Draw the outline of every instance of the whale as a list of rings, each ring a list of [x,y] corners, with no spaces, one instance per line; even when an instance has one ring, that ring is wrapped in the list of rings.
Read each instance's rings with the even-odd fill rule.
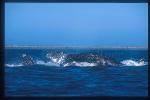
[[[71,54],[65,54],[65,55],[62,53],[56,53],[55,55],[51,54],[47,54],[49,55],[47,56],[50,61],[56,63],[63,65],[67,65],[65,64],[72,66],[76,64],[76,63],[80,63],[93,64],[104,66],[106,65],[117,66],[121,65],[121,63],[117,61],[113,58],[105,56],[102,56],[97,54],[87,53]]]
[[[117,66],[121,65],[121,63],[117,61],[113,58],[105,56],[96,55],[92,54],[71,54],[67,55],[67,56],[65,60],[65,62],[74,62],[72,61],[81,62],[96,63],[99,65],[105,66],[106,65]]]

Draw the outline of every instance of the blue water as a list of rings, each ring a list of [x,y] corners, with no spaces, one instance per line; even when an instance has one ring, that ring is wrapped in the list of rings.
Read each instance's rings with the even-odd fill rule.
[[[147,56],[148,50],[111,50],[89,49],[6,49],[5,52],[5,95],[8,96],[148,96],[148,60]],[[91,54],[101,56],[105,56],[117,61],[117,62],[121,63],[123,60],[127,62],[124,64],[114,66],[108,65],[102,65],[88,66],[88,64],[93,63],[88,61],[84,61],[84,65],[80,64],[76,64],[68,66],[63,66],[63,64],[58,64],[57,62],[47,63],[52,61],[45,56],[50,53],[54,55],[53,59],[57,54],[70,55],[72,54],[79,55],[82,53],[87,54]],[[36,62],[40,61],[40,63],[36,63],[30,66],[26,65],[22,65],[22,55],[25,54],[30,55],[34,60]],[[142,59],[144,63],[141,64],[140,61]],[[135,63],[129,64],[130,61]],[[80,63],[79,59],[77,62],[75,63]],[[57,58],[62,56],[58,55]],[[81,60],[83,63],[82,59]]]

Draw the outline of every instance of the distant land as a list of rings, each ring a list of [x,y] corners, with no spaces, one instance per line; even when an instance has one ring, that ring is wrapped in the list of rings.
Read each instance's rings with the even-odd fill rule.
[[[44,48],[48,49],[53,48],[74,48],[85,49],[83,48],[88,49],[86,48],[95,49],[148,49],[148,47],[138,46],[41,46],[35,45],[37,46],[33,45],[8,45],[4,47],[7,48],[16,48],[20,49],[18,48],[23,49],[27,49],[25,48],[32,49],[39,49],[43,48],[44,50]]]

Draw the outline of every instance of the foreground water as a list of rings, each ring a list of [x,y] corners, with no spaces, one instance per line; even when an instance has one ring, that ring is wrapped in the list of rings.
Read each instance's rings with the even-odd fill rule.
[[[147,50],[111,50],[89,49],[6,49],[5,56],[5,95],[8,96],[148,96],[148,67]],[[33,59],[35,63],[29,66],[22,64],[22,55],[25,54],[30,55]],[[100,59],[94,57],[108,57],[107,61],[103,60],[104,63],[99,64],[98,61]],[[108,60],[109,61],[112,62],[107,64]],[[69,57],[73,54],[74,56]]]

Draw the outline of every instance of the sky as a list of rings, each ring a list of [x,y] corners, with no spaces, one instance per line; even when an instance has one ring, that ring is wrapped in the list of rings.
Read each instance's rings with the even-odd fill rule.
[[[147,47],[148,43],[148,3],[5,3],[5,45],[21,45],[56,46],[143,46]]]

